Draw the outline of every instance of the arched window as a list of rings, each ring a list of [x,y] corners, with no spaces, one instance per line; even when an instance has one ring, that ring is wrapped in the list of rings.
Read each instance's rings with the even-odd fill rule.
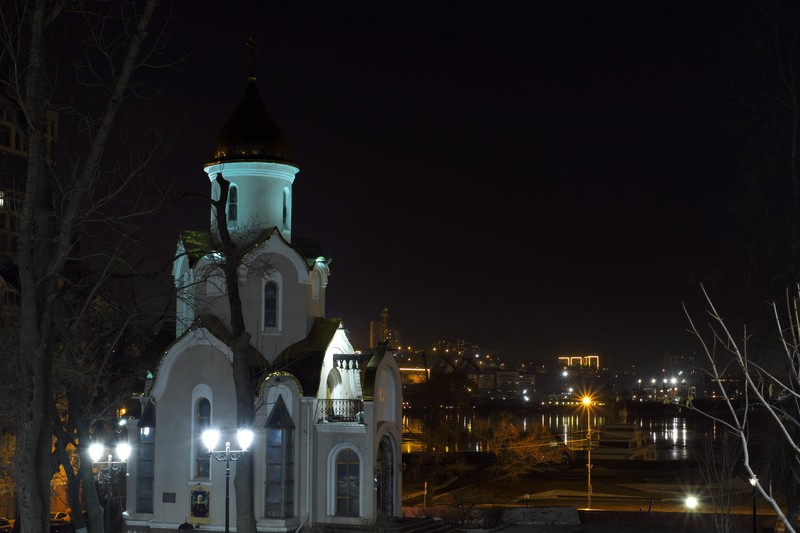
[[[282,221],[282,225],[283,229],[289,229],[289,194],[288,189],[284,189],[283,194],[283,202]]]
[[[267,447],[266,468],[265,516],[269,518],[285,518],[294,515],[294,462],[294,440],[295,426],[283,400],[280,395],[266,425],[266,443]]]
[[[264,328],[278,328],[278,284],[273,281],[269,281],[265,284],[264,291]]]
[[[207,478],[210,473],[210,456],[202,441],[202,432],[211,427],[211,405],[208,399],[201,398],[196,401],[195,414],[195,476]]]
[[[338,516],[359,516],[360,472],[360,465],[358,456],[354,450],[348,448],[341,451],[336,455],[335,473],[336,477],[336,503],[335,514]]]
[[[228,224],[236,224],[238,221],[238,186],[231,184],[229,189],[228,198]]]

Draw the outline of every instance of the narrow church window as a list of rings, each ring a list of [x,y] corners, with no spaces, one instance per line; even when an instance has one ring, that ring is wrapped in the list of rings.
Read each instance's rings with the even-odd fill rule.
[[[266,465],[266,489],[265,516],[269,518],[286,518],[294,515],[294,447],[293,443],[295,426],[281,396],[280,395],[266,425],[267,430],[266,437],[267,450]]]
[[[360,467],[358,455],[351,449],[345,449],[338,453],[336,457],[336,516],[359,516]]]
[[[238,221],[238,187],[235,185],[230,185],[228,199],[228,224],[236,224]]]
[[[209,477],[210,473],[210,456],[202,441],[202,432],[210,427],[211,423],[211,406],[209,400],[205,398],[200,398],[196,404],[195,437],[195,447],[196,477]]]
[[[283,207],[282,220],[283,228],[286,229],[288,228],[288,191],[284,188],[283,195]]]
[[[137,476],[136,499],[136,512],[145,513],[153,513],[154,501],[154,454],[155,448],[154,444],[155,428],[151,428],[147,431],[142,430],[140,433],[138,450],[137,455],[138,461]]]
[[[277,328],[278,308],[278,286],[274,281],[270,281],[265,284],[264,293],[264,328]]]

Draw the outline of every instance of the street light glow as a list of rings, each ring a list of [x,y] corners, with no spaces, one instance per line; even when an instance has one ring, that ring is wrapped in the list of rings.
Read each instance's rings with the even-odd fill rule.
[[[219,430],[214,428],[210,428],[203,431],[202,436],[202,440],[206,448],[210,451],[214,449],[219,440],[220,434]]]
[[[91,458],[93,462],[98,462],[101,458],[103,456],[104,448],[103,444],[94,442],[89,447],[89,453]]]
[[[201,436],[204,445],[210,452],[214,449],[218,443],[220,438],[220,429],[212,428],[204,430]],[[241,451],[247,451],[252,443],[254,438],[252,430],[244,428],[237,431],[237,438]]]
[[[239,443],[241,449],[244,451],[248,450],[253,441],[254,435],[252,431],[248,429],[239,429],[237,433],[237,439]]]
[[[688,496],[685,501],[687,507],[692,510],[696,508],[699,502],[695,496]]]
[[[120,460],[124,462],[129,458],[131,451],[131,446],[126,442],[121,442],[116,446],[117,455]]]

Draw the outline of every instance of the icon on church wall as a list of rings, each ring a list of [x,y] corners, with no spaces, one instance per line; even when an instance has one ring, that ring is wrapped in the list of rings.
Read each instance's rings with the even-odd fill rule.
[[[191,522],[195,524],[205,524],[209,523],[209,513],[210,491],[207,487],[198,484],[190,489],[190,499],[191,497],[190,512]]]

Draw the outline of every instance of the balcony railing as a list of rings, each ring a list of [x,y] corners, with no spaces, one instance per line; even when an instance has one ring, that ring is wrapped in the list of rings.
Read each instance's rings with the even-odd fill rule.
[[[336,400],[318,399],[317,423],[328,423],[347,422],[364,423],[363,416],[363,400],[342,399]]]

